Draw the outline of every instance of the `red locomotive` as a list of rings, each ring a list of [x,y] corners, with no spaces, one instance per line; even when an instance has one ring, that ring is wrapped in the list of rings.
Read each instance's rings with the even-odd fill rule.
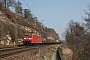
[[[23,42],[24,45],[29,44],[35,44],[39,43],[42,44],[42,37],[41,36],[36,34],[32,32],[28,33],[24,33]]]

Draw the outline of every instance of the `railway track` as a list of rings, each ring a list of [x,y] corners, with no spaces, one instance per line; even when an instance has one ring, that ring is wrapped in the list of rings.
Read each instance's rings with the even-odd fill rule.
[[[0,58],[1,58],[13,55],[14,54],[15,54],[26,51],[34,49],[36,49],[36,47],[29,46],[27,47],[22,47],[9,49],[0,50]]]
[[[28,46],[21,46],[12,48],[8,48],[0,49],[0,58],[6,57],[19,53],[27,51],[34,49],[37,49],[41,47],[44,47],[51,44],[42,44],[44,45],[40,45]]]
[[[48,46],[46,45],[36,45],[34,46],[26,46],[14,48],[1,49],[0,50],[0,58],[8,57],[9,56],[19,53],[27,51],[34,49],[37,49],[41,47]]]

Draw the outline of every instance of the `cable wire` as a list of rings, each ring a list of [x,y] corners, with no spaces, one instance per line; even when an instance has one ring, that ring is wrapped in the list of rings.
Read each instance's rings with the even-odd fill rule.
[[[32,0],[31,1],[38,14],[41,18],[42,18],[37,9],[35,5]]]
[[[31,10],[28,5],[25,1],[26,0],[23,0],[25,4],[26,4],[29,9],[30,10]],[[34,16],[35,16],[33,12],[32,12]]]

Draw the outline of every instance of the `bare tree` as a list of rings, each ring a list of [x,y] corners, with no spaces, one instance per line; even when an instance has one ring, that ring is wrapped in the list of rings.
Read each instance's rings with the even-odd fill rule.
[[[74,53],[74,56],[75,54],[78,54],[79,56],[78,58],[80,58],[81,59],[81,57],[84,57],[84,58],[82,58],[82,59],[85,59],[86,57],[85,55],[86,53],[83,52],[85,51],[86,48],[86,46],[88,42],[88,40],[86,40],[86,35],[88,35],[85,33],[84,27],[82,25],[80,25],[80,23],[77,22],[75,22],[71,20],[70,23],[68,24],[68,28],[66,29],[65,37],[67,42],[70,46],[71,47]],[[85,56],[85,57],[84,57]]]
[[[3,3],[1,1],[0,4],[0,10],[3,11],[5,10],[4,7]]]
[[[15,12],[22,16],[23,16],[23,14],[22,9],[23,11],[22,7],[22,3],[19,1],[14,3]]]
[[[28,9],[24,9],[24,18],[30,20],[31,17],[32,19],[32,15],[30,10]]]
[[[9,6],[12,6],[13,8],[15,1],[16,0],[6,0],[6,5],[7,7],[5,8],[9,8]]]
[[[84,9],[86,16],[87,14],[87,17],[83,17],[86,23],[85,26],[87,28],[85,28],[89,34],[90,32],[90,6],[88,6],[88,11],[85,11]]]
[[[5,9],[9,8],[10,6],[13,7],[15,2],[15,0],[0,0],[0,3],[1,1],[4,5]]]

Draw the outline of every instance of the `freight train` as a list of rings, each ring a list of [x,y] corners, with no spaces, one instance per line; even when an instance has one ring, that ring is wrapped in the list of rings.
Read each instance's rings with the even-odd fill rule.
[[[42,42],[42,37],[41,36],[34,33],[34,32],[30,32],[28,33],[24,33],[23,42],[24,45],[29,44],[42,44],[43,40]]]

